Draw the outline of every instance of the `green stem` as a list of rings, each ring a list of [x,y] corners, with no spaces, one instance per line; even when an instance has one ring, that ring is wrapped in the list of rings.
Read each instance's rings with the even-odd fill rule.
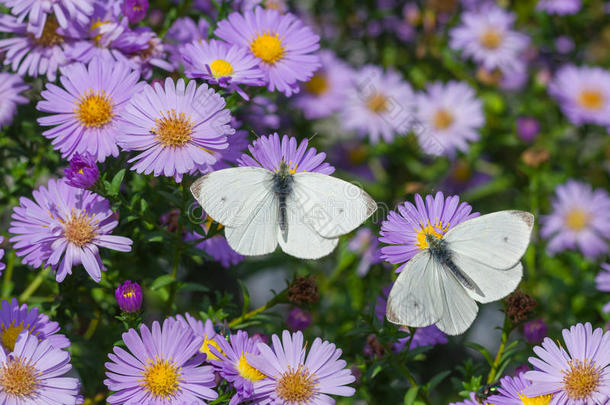
[[[41,271],[37,275],[19,297],[18,300],[21,303],[23,303],[29,299],[31,295],[35,292],[42,283],[46,277],[49,271],[50,267],[46,267]]]
[[[7,260],[6,268],[4,272],[2,287],[2,295],[1,293],[3,299],[8,299],[11,293],[13,287],[12,284],[12,276],[15,262],[16,258],[15,253],[11,251],[8,255]]]
[[[100,312],[96,310],[95,313],[95,317],[91,320],[87,329],[83,336],[84,340],[90,340],[91,338],[94,334],[96,330],[100,320]]]
[[[278,304],[286,301],[288,289],[285,289],[275,296],[264,305],[249,312],[233,320],[228,324],[229,328],[233,328],[264,311]]]
[[[499,348],[487,378],[487,384],[493,383],[496,379],[496,374],[498,370],[505,347],[508,340],[508,337],[512,329],[512,325],[506,314],[505,315],[504,324],[502,329],[501,342]]]

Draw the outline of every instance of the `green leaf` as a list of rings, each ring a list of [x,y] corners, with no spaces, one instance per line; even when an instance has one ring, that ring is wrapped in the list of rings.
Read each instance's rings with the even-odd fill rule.
[[[126,171],[126,169],[121,169],[113,178],[109,186],[107,186],[107,191],[110,196],[117,196],[119,192],[120,185],[121,185],[125,175]]]
[[[424,388],[426,392],[430,392],[447,377],[451,372],[450,370],[446,370],[437,374],[431,378]]]
[[[403,400],[404,405],[414,405],[419,389],[418,385],[417,387],[411,387],[406,393],[404,397],[404,402]]]
[[[250,296],[248,290],[246,286],[242,281],[238,279],[238,283],[242,292],[243,299],[242,316],[246,314],[249,308],[250,302]]]
[[[466,342],[465,345],[481,353],[485,358],[490,366],[493,364],[493,360],[491,355],[487,349],[479,344],[472,342]]]
[[[162,275],[154,280],[151,286],[152,291],[153,290],[157,290],[174,282],[175,281],[173,277],[169,275]]]

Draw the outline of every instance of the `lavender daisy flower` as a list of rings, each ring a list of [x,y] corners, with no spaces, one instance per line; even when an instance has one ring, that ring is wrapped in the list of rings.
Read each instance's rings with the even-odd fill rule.
[[[156,33],[148,27],[141,26],[131,30],[126,30],[112,42],[112,46],[120,51],[127,56],[130,65],[134,70],[138,70],[144,79],[149,80],[152,76],[152,68],[156,67],[171,72],[175,68],[171,63],[167,61],[167,52],[168,50]]]
[[[523,391],[525,395],[530,396],[553,395],[553,404],[579,405],[590,404],[605,404],[610,395],[610,344],[610,332],[603,333],[601,327],[594,330],[589,322],[584,325],[580,323],[568,329],[564,329],[562,333],[567,350],[556,344],[551,338],[545,338],[541,346],[535,346],[534,351],[538,357],[530,357],[529,361],[537,370],[525,372],[524,377],[533,383]]]
[[[462,159],[456,159],[452,164],[446,177],[439,186],[439,189],[448,194],[459,194],[478,187],[490,181],[491,180],[491,176],[484,172],[475,169],[466,161]]]
[[[247,357],[248,363],[267,377],[254,383],[254,394],[259,404],[263,405],[272,404],[280,404],[293,405],[305,403],[315,405],[334,403],[334,401],[328,394],[350,397],[354,395],[355,389],[346,385],[356,381],[349,368],[345,368],[346,362],[339,359],[342,353],[335,345],[316,337],[307,354],[303,342],[303,336],[301,332],[291,334],[285,330],[282,335],[282,340],[276,335],[272,336],[273,348],[263,343],[258,344],[261,355]]]
[[[183,327],[188,328],[198,337],[203,339],[202,343],[199,349],[201,353],[205,354],[208,361],[220,359],[212,350],[214,347],[214,351],[222,353],[221,348],[218,341],[224,338],[217,334],[214,328],[213,322],[209,319],[204,322],[193,317],[189,313],[185,313],[185,316],[177,315],[176,319]]]
[[[426,92],[416,94],[416,116],[422,129],[416,132],[422,149],[427,153],[437,155],[454,156],[457,149],[465,153],[468,149],[468,141],[476,141],[480,137],[478,130],[485,124],[482,102],[477,98],[473,89],[465,83],[452,81],[444,85],[438,82],[428,85]]]
[[[116,141],[121,111],[134,94],[144,86],[144,82],[138,82],[139,76],[137,72],[131,70],[126,64],[117,62],[110,64],[95,58],[88,66],[78,63],[73,64],[61,69],[62,75],[60,79],[64,89],[49,82],[41,94],[43,98],[37,105],[38,110],[53,114],[37,119],[41,126],[55,126],[43,132],[44,136],[52,140],[53,147],[62,152],[62,157],[72,159],[75,154],[88,152],[102,163],[108,155],[118,156],[119,151]]]
[[[134,328],[122,334],[122,338],[129,352],[117,346],[113,347],[113,352],[108,355],[110,362],[105,363],[107,379],[103,383],[114,393],[106,400],[111,404],[204,404],[217,398],[218,394],[210,388],[215,387],[213,367],[201,365],[204,356],[196,356],[203,340],[189,329],[172,319],[166,319],[162,325],[155,321],[152,325],[152,331],[145,325],[140,325],[140,335]]]
[[[26,104],[30,101],[20,93],[30,88],[19,75],[17,75],[5,72],[0,72],[0,94],[2,94],[2,99],[0,102],[0,127],[11,124],[16,113],[18,104]]]
[[[542,216],[541,221],[542,227],[540,232],[542,237],[549,240],[547,250],[551,255],[567,249],[579,249],[586,257],[593,258],[608,251],[608,238],[610,238],[610,197],[607,191],[600,189],[593,190],[590,185],[570,179],[567,183],[558,186],[555,190],[555,197],[552,202],[553,211],[550,215]]]
[[[242,121],[247,122],[250,127],[252,127],[256,134],[265,133],[278,130],[281,125],[282,118],[278,113],[278,107],[276,103],[268,97],[260,96],[254,96],[246,106],[240,117]]]
[[[498,393],[487,398],[486,402],[490,404],[499,405],[521,405],[525,404],[538,405],[548,405],[552,399],[552,395],[545,395],[533,397],[529,397],[524,394],[524,392],[531,384],[531,382],[524,378],[522,372],[514,377],[508,376],[505,377],[500,380],[500,387],[498,387]]]
[[[397,211],[391,211],[386,220],[382,223],[379,241],[390,245],[381,248],[381,255],[383,259],[393,264],[403,264],[395,271],[400,272],[406,263],[420,251],[428,247],[425,236],[427,234],[433,234],[439,237],[445,234],[448,230],[462,222],[481,215],[477,212],[472,213],[472,207],[466,202],[459,203],[459,196],[444,197],[443,193],[439,191],[435,196],[427,195],[425,202],[419,194],[415,194],[415,205],[409,202],[399,205]]]
[[[547,335],[547,325],[543,320],[539,319],[534,319],[536,320],[529,321],[523,324],[523,330],[524,336],[527,342],[531,344],[540,344]]]
[[[13,352],[8,355],[0,350],[0,402],[8,404],[36,404],[43,403],[49,405],[79,404],[83,402],[79,394],[79,382],[77,378],[68,377],[64,376],[71,368],[69,353],[52,346],[49,341],[39,339],[29,332],[25,332],[18,336]]]
[[[559,69],[549,86],[549,94],[559,102],[562,111],[572,123],[579,125],[590,123],[606,126],[610,126],[610,71],[597,67],[577,67],[570,64]]]
[[[575,14],[579,12],[582,6],[581,0],[539,0],[537,6],[537,10],[544,11],[550,14],[565,15]]]
[[[306,119],[318,119],[330,116],[341,109],[344,103],[346,95],[352,80],[352,72],[351,68],[338,58],[330,51],[326,50],[321,50],[320,56],[322,67],[305,83],[301,87],[302,91],[294,100],[294,105],[303,111]]]
[[[602,270],[597,275],[595,280],[597,289],[604,292],[610,292],[610,263],[601,263]],[[604,313],[610,313],[610,301],[603,308]]]
[[[67,184],[73,187],[85,189],[92,187],[97,181],[99,177],[99,172],[95,158],[85,151],[82,155],[76,152],[70,162],[70,166],[64,170],[65,179]]]
[[[450,45],[452,49],[462,51],[465,56],[472,57],[478,63],[488,70],[493,70],[497,68],[504,70],[514,70],[518,68],[519,56],[529,43],[529,38],[525,35],[517,32],[512,29],[515,18],[514,14],[506,11],[496,6],[488,6],[476,11],[468,11],[461,14],[461,25],[451,30],[450,35]]]
[[[206,40],[209,28],[209,22],[204,18],[200,18],[197,23],[192,19],[188,17],[183,17],[175,20],[164,37],[165,47],[169,54],[168,62],[169,60],[171,62],[175,69],[179,69],[182,61],[182,54],[181,50],[184,45],[193,42]]]
[[[129,238],[111,235],[112,230],[117,226],[118,222],[108,200],[90,191],[71,187],[63,180],[55,180],[51,179],[48,184],[48,188],[43,186],[33,193],[34,201],[24,197],[20,198],[20,206],[14,207],[9,232],[15,235],[10,240],[18,256],[23,257],[22,263],[39,268],[42,264],[49,265],[57,272],[56,279],[60,283],[67,275],[72,273],[72,266],[82,264],[89,275],[98,283],[101,278],[101,271],[105,271],[99,252],[100,247],[125,252],[130,251],[132,242]]]
[[[247,49],[237,45],[229,45],[221,41],[211,40],[209,42],[198,41],[188,44],[181,48],[182,58],[185,64],[185,73],[187,77],[204,79],[211,84],[216,84],[234,91],[241,95],[245,100],[249,100],[248,95],[239,88],[240,84],[252,86],[261,86],[266,84],[265,75],[259,67],[259,60],[250,53]]]
[[[131,282],[130,280],[126,280],[123,284],[119,285],[115,291],[115,297],[119,306],[122,311],[129,313],[134,313],[139,311],[142,305],[143,298],[142,294],[142,290],[140,286],[137,282]]]
[[[6,267],[5,263],[1,262],[0,263],[0,274],[1,276],[2,272]],[[0,247],[0,260],[2,260],[4,256],[5,252],[3,248],[2,250]],[[4,237],[0,236],[0,243],[1,245],[4,241]]]
[[[357,268],[356,273],[358,276],[363,277],[367,274],[371,266],[380,262],[381,261],[380,252],[378,248],[378,239],[369,228],[362,228],[357,231],[355,235],[348,244],[348,249],[353,252],[360,254],[360,261]]]
[[[230,400],[229,405],[234,405],[251,399],[254,391],[254,383],[263,379],[266,376],[249,364],[247,359],[253,356],[259,355],[259,350],[256,346],[261,340],[249,337],[247,332],[239,330],[236,334],[231,334],[228,341],[220,337],[216,340],[221,350],[211,349],[218,359],[211,362],[213,366],[217,369],[221,377],[228,381],[236,390],[236,394]]]
[[[316,148],[308,148],[308,139],[303,140],[298,144],[296,138],[285,135],[280,139],[279,134],[275,133],[268,136],[262,136],[256,140],[248,147],[250,155],[244,153],[238,161],[239,166],[251,166],[262,167],[271,171],[277,171],[282,161],[288,164],[290,173],[305,172],[316,172],[329,175],[335,171],[334,167],[324,161],[326,156],[325,153],[317,153]]]
[[[469,399],[459,402],[454,402],[448,404],[450,405],[480,405],[480,403],[476,396],[477,395],[473,392],[472,391],[469,395]]]
[[[376,143],[382,138],[387,142],[391,142],[395,135],[404,135],[411,129],[414,104],[414,95],[410,85],[402,80],[401,75],[394,71],[384,72],[381,67],[373,66],[366,66],[354,75],[353,82],[348,91],[344,106],[340,114],[342,125],[347,130],[356,130],[361,137],[368,136],[372,143]]]
[[[236,130],[234,134],[228,136],[228,148],[220,151],[211,151],[216,160],[213,164],[203,163],[205,164],[197,165],[189,172],[190,175],[199,174],[205,174],[209,172],[226,168],[233,167],[248,146],[250,142],[248,138],[248,132],[244,130]],[[230,124],[233,128],[238,126],[234,119]]]
[[[319,56],[312,53],[319,49],[319,37],[313,33],[311,29],[303,24],[297,17],[290,13],[282,15],[276,10],[266,10],[258,6],[255,10],[241,14],[236,12],[229,15],[227,19],[220,21],[215,31],[215,35],[231,44],[238,45],[247,48],[256,57],[260,59],[260,67],[265,74],[268,91],[278,90],[288,96],[299,91],[298,82],[307,81],[320,66]]]
[[[122,12],[127,18],[131,24],[135,24],[141,21],[145,18],[149,5],[148,0],[125,0],[122,7]]]
[[[309,312],[305,311],[298,307],[293,307],[288,314],[286,318],[286,323],[290,330],[295,331],[301,331],[305,329],[310,326],[311,322],[311,315]]]
[[[517,134],[523,141],[527,142],[531,142],[536,139],[540,131],[540,124],[538,120],[533,117],[522,116],[517,118],[516,125]]]
[[[196,244],[195,247],[202,250],[206,253],[211,256],[213,260],[218,262],[225,268],[229,268],[240,263],[244,258],[243,256],[233,250],[229,245],[225,237],[221,235],[215,235]],[[185,241],[191,241],[203,239],[205,237],[195,231],[185,236]]]
[[[44,27],[47,20],[47,16],[53,16],[61,28],[68,28],[70,19],[82,24],[87,23],[88,17],[93,11],[93,0],[4,0],[4,5],[11,10],[12,14],[16,16],[18,21],[22,22],[27,19],[28,23],[28,31],[33,33],[37,39],[42,36]]]
[[[14,350],[18,338],[24,331],[28,331],[31,335],[48,342],[54,347],[60,349],[70,346],[70,341],[62,334],[58,333],[60,329],[59,324],[51,321],[47,315],[38,312],[37,308],[29,309],[26,304],[19,305],[16,298],[12,298],[10,302],[3,300],[0,305],[0,343],[4,352],[8,354]]]
[[[156,82],[154,86],[146,86],[143,91],[133,97],[122,112],[121,117],[124,121],[120,127],[122,134],[117,140],[124,150],[143,151],[128,162],[136,162],[131,168],[137,172],[172,177],[178,182],[197,165],[213,164],[218,160],[212,153],[228,148],[227,136],[235,132],[228,124],[231,119],[229,110],[225,108],[225,100],[205,84],[198,87],[194,80],[185,85],[184,79],[179,79],[175,85],[171,78],[166,78],[164,86]]]

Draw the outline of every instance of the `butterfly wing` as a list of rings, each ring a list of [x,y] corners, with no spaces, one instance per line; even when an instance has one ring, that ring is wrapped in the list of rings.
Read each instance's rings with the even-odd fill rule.
[[[440,330],[449,335],[458,335],[463,333],[468,329],[475,319],[478,312],[478,307],[475,301],[471,298],[466,290],[448,268],[443,268],[440,272],[438,289],[437,293],[442,301],[442,314],[436,324]]]
[[[326,238],[335,238],[352,231],[368,218],[377,208],[375,201],[365,192],[360,188],[352,184],[337,178],[319,173],[311,172],[300,172],[293,175],[293,195],[296,201],[303,209],[306,222],[320,235]]]

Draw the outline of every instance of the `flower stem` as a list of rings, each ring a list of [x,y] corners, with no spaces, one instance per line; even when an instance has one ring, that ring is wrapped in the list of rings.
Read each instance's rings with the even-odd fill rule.
[[[50,267],[46,267],[41,271],[37,275],[19,297],[18,302],[22,303],[28,300],[30,297],[38,288],[41,285],[49,271]]]
[[[14,267],[15,259],[15,254],[11,251],[8,255],[6,268],[4,272],[2,287],[2,295],[1,293],[3,299],[8,299],[13,288],[12,283],[12,276]]]
[[[487,384],[493,383],[496,379],[496,374],[498,370],[505,347],[508,340],[508,337],[512,329],[512,324],[509,319],[505,313],[504,324],[502,329],[501,342],[499,348],[487,378]]]
[[[229,328],[233,328],[264,311],[276,305],[285,301],[289,289],[285,289],[276,295],[264,305],[249,312],[233,320],[228,324]]]

